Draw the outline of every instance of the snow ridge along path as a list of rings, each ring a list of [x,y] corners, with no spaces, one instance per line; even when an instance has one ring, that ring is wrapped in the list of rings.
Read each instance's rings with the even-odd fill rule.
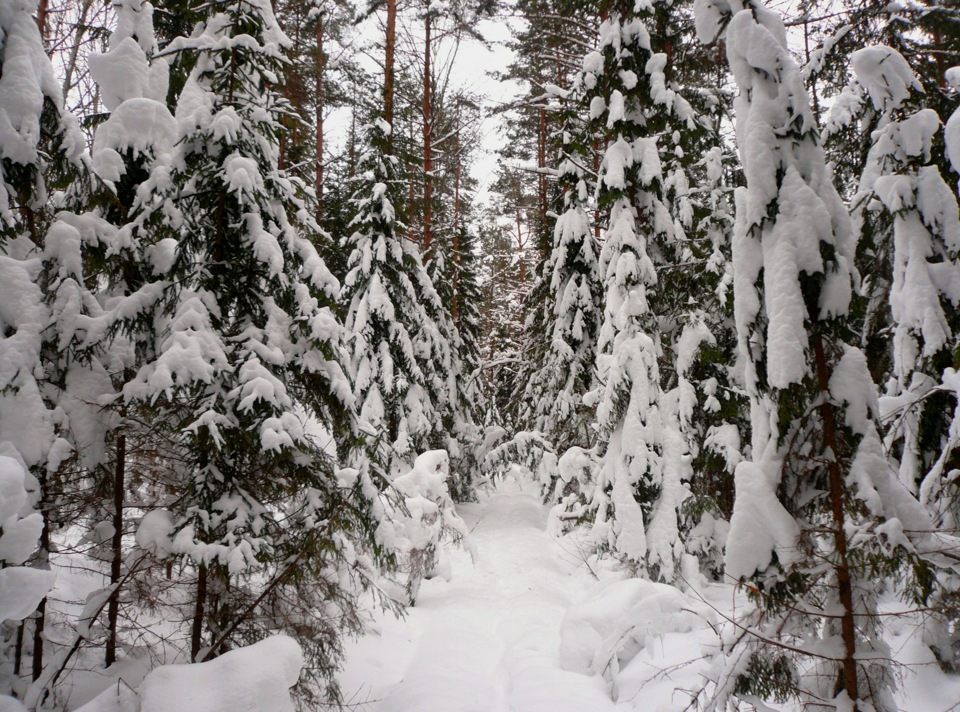
[[[602,586],[588,568],[570,538],[558,539],[547,532],[548,510],[540,501],[535,483],[505,479],[477,503],[460,505],[458,510],[468,524],[479,555],[475,566],[466,551],[446,549],[452,571],[449,582],[439,577],[424,582],[418,601],[402,621],[380,615],[372,632],[347,646],[347,665],[340,679],[346,702],[374,712],[599,712],[632,709],[637,700],[624,701],[623,676],[620,685],[621,704],[613,703],[609,683],[600,676],[564,670],[560,663],[561,626],[568,609]],[[690,698],[682,694],[671,704],[674,682],[656,696],[663,704],[643,707],[652,711],[683,708]],[[679,652],[699,657],[698,643]],[[665,652],[660,639],[654,657]],[[649,678],[662,671],[659,665],[650,670]]]

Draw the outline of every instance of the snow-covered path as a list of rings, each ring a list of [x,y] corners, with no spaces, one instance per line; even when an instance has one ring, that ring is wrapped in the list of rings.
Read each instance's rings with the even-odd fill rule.
[[[679,712],[687,708],[706,671],[705,647],[716,643],[716,635],[708,621],[716,611],[731,612],[733,587],[717,584],[699,586],[711,604],[667,586],[631,579],[611,570],[600,571],[600,582],[592,575],[570,537],[556,538],[547,532],[547,510],[538,499],[535,485],[506,479],[475,503],[458,507],[470,530],[480,558],[475,565],[462,549],[446,549],[453,572],[449,581],[437,578],[424,582],[417,603],[401,621],[388,614],[378,614],[371,633],[346,645],[346,667],[340,678],[345,701],[363,712]],[[942,674],[911,623],[896,619],[887,640],[902,666],[897,702],[903,712],[955,712],[960,693],[960,677]],[[620,655],[616,690],[602,676],[566,670],[561,665],[561,624],[570,612],[612,625]],[[585,653],[588,658],[608,642],[567,626],[567,658]],[[796,705],[774,705],[784,712],[797,712]]]
[[[599,712],[615,709],[602,679],[563,670],[559,663],[560,625],[567,608],[581,599],[596,582],[574,552],[564,551],[559,542],[545,531],[547,512],[540,503],[532,485],[506,481],[480,503],[460,506],[459,510],[471,529],[480,560],[474,565],[465,551],[451,550],[452,580],[437,578],[424,582],[417,604],[401,622],[382,617],[379,630],[350,645],[341,685],[349,702],[369,702],[367,709],[378,712],[425,712],[432,710],[451,712]]]

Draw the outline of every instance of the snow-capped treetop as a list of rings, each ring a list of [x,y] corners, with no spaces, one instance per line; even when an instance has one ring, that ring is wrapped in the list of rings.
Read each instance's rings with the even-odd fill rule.
[[[864,87],[877,111],[888,113],[900,108],[910,95],[911,91],[923,91],[920,81],[901,54],[894,49],[881,45],[856,50],[850,57],[851,65],[859,83]]]
[[[73,116],[63,112],[63,98],[50,61],[44,50],[39,30],[33,16],[37,9],[37,0],[11,0],[0,4],[0,160],[29,168],[26,180],[29,184],[27,209],[38,210],[45,205],[47,194],[42,172],[45,144],[52,140],[58,142],[58,150],[67,161],[76,162],[85,151],[86,141]],[[0,228],[11,228],[16,222],[15,207],[19,186],[10,185],[12,178],[0,168]],[[52,124],[43,124],[50,119],[44,116],[44,102],[50,102],[54,108]],[[7,236],[6,230],[0,230],[0,241]]]
[[[353,201],[357,211],[351,225],[354,231],[346,242],[350,251],[343,300],[347,307],[346,328],[353,335],[350,362],[360,418],[381,438],[383,465],[395,472],[413,465],[413,458],[440,438],[445,418],[448,424],[455,398],[455,372],[450,335],[456,333],[422,262],[416,245],[401,237],[394,204],[396,185],[394,174],[395,157],[385,154],[388,127],[381,120],[367,128],[369,150],[361,161],[361,176]]]

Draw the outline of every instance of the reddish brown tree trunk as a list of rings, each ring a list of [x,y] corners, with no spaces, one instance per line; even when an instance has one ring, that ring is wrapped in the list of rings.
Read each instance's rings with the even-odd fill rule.
[[[538,214],[541,225],[541,229],[545,229],[546,222],[547,202],[547,180],[544,172],[546,164],[547,127],[546,112],[545,107],[540,107],[539,111],[538,132],[538,152],[537,163],[539,171],[538,178]]]
[[[837,577],[838,595],[842,610],[840,622],[844,653],[841,674],[836,685],[835,694],[843,690],[853,702],[853,712],[857,712],[859,699],[857,674],[855,614],[850,567],[848,559],[845,526],[843,477],[836,453],[842,452],[838,446],[833,404],[825,401],[820,407],[826,444],[832,454],[828,459],[829,486],[834,528],[834,543],[836,551],[835,573]],[[830,376],[822,335],[816,334],[813,341],[818,385],[824,396],[828,393]]]
[[[46,41],[46,32],[49,0],[40,0],[37,10],[36,21],[42,40]]]
[[[384,118],[391,128],[391,134],[387,139],[388,154],[392,153],[393,140],[392,135],[392,130],[394,118],[394,86],[396,31],[397,0],[387,0],[387,14],[385,48],[385,72],[384,95]]]
[[[423,88],[423,159],[424,181],[423,197],[424,201],[423,216],[423,241],[422,248],[425,262],[430,260],[432,248],[432,168],[431,123],[431,62],[431,16],[428,11],[425,17],[425,42]]]
[[[460,257],[460,180],[461,165],[460,156],[460,139],[459,114],[457,118],[458,124],[455,131],[454,140],[455,177],[454,190],[453,253],[454,270],[453,275],[453,296],[451,314],[455,325],[459,329],[460,325],[459,310],[459,275],[461,262]]]
[[[319,224],[323,217],[323,169],[324,131],[323,109],[324,101],[324,80],[325,60],[323,38],[323,21],[322,16],[318,21],[316,32],[316,45],[315,68],[316,72],[315,85],[315,108],[316,116],[315,159],[316,163],[315,178],[315,190],[317,198],[316,219]]]

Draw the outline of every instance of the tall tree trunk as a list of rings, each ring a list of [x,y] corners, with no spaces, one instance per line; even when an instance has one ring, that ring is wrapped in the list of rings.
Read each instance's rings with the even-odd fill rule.
[[[460,175],[461,171],[460,148],[460,128],[459,124],[460,118],[458,113],[457,120],[457,125],[454,136],[454,158],[455,162],[454,187],[453,251],[453,294],[451,310],[451,315],[455,325],[459,330],[460,326],[459,299],[460,267],[461,263],[460,252]]]
[[[387,16],[385,46],[385,70],[384,93],[384,118],[391,128],[391,134],[387,138],[387,154],[392,154],[393,141],[392,130],[394,119],[395,52],[396,38],[397,0],[387,0]]]
[[[545,107],[541,106],[538,113],[538,152],[537,156],[538,176],[538,240],[545,242],[543,235],[546,231],[547,219],[547,178],[545,173],[546,163],[547,129],[546,111]]]
[[[191,662],[198,662],[202,646],[203,632],[203,628],[205,616],[205,607],[207,595],[207,568],[205,564],[198,565],[198,575],[195,605],[192,623],[191,640]]]
[[[40,511],[43,515],[44,521],[40,537],[37,567],[49,569],[50,552],[51,548],[50,526],[51,502],[48,477],[47,473],[43,472],[38,475],[41,495],[39,506]],[[34,683],[41,675],[43,670],[44,648],[44,635],[47,598],[46,597],[40,602],[34,617],[35,623],[33,633],[32,676]]]
[[[111,543],[112,553],[110,579],[111,585],[115,585],[121,580],[122,556],[122,543],[124,519],[123,514],[125,479],[126,436],[121,432],[117,438],[116,454],[117,460],[114,471],[113,488],[113,512],[112,523],[114,530]],[[105,653],[105,664],[107,668],[116,661],[118,616],[119,610],[120,588],[118,586],[113,592],[108,602],[108,630]],[[121,417],[126,414],[122,410]]]
[[[857,673],[855,613],[845,525],[843,477],[838,459],[835,455],[828,459],[829,492],[832,509],[836,561],[833,565],[837,579],[838,595],[841,606],[841,637],[844,647],[841,673],[838,679],[834,694],[845,691],[853,703],[852,712],[857,712],[859,697]],[[816,334],[813,340],[818,386],[825,397],[828,392],[830,376],[822,334]],[[831,453],[839,453],[833,405],[826,401],[819,406],[827,448]]]
[[[432,104],[431,97],[431,16],[429,10],[425,17],[425,37],[423,91],[423,163],[424,176],[423,240],[422,248],[425,262],[431,260],[432,246],[432,168],[431,123]]]
[[[49,5],[49,0],[40,0],[37,10],[36,21],[41,37],[46,45],[47,33],[47,21]]]
[[[325,65],[323,16],[318,19],[316,32],[315,81],[315,122],[316,126],[315,147],[315,159],[316,163],[315,180],[315,191],[317,200],[316,209],[316,219],[319,224],[323,217],[323,187],[324,169],[323,162],[324,140],[324,121],[323,117],[324,99],[324,75]]]

